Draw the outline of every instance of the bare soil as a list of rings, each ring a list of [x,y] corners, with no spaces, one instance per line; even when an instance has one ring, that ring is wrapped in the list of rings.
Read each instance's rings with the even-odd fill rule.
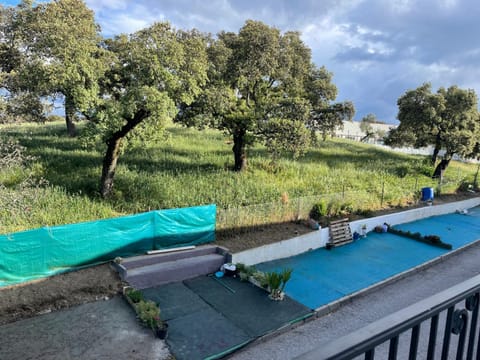
[[[123,285],[116,272],[112,270],[108,264],[104,264],[43,279],[15,286],[0,288],[0,325],[19,320],[25,318],[54,311],[89,302],[107,299],[121,291]]]
[[[119,278],[117,273],[109,265],[105,264],[50,277],[42,280],[14,286],[0,288],[0,325],[37,315],[89,302],[107,299],[120,292],[124,285]],[[227,248],[232,252],[236,252],[284,240],[313,231],[304,223],[282,223],[248,229],[241,229],[235,232],[218,233],[216,243]],[[458,201],[477,196],[476,194],[468,193],[442,196],[435,199],[435,204]],[[425,206],[422,202],[405,208],[390,208],[368,214],[373,217],[414,208]],[[332,218],[324,218],[320,220],[322,226],[326,226]],[[362,216],[350,215],[348,219],[353,220],[362,218]]]

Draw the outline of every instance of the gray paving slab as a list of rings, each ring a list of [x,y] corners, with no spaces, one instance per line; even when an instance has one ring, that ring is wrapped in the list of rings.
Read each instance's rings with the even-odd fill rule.
[[[291,359],[337,338],[348,334],[369,324],[370,323],[457,284],[480,273],[480,244],[477,243],[466,250],[457,253],[440,262],[409,276],[367,294],[358,296],[335,311],[274,337],[270,337],[262,341],[255,342],[244,349],[232,355],[229,359],[242,360],[252,359],[261,360],[284,360]]]
[[[169,328],[168,343],[170,344],[172,352],[177,360],[199,360],[222,353],[228,350],[251,340],[251,338],[247,333],[221,314],[211,308],[206,308],[169,321]]]
[[[268,298],[268,293],[264,290],[259,288],[248,282],[242,282],[237,279],[226,277],[219,279],[212,277],[206,276],[188,280],[184,283],[217,311],[227,318],[253,338],[263,335],[270,331],[276,330],[288,323],[297,319],[302,318],[311,314],[311,310],[303,305],[287,297],[282,301],[273,301]]]
[[[77,360],[128,359],[137,360],[152,359],[160,360],[169,358],[169,352],[165,342],[155,337],[151,331],[141,326],[136,320],[134,313],[121,297],[115,297],[110,300],[85,304],[65,310],[39,316],[5,325],[0,327],[0,359],[5,360],[68,360],[73,359]]]
[[[178,282],[142,290],[145,298],[153,301],[158,304],[161,310],[161,318],[167,321],[202,310],[208,309],[209,307],[196,293],[191,290],[182,282]]]

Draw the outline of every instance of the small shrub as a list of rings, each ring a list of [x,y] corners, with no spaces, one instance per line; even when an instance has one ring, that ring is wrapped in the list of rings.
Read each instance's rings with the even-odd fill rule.
[[[141,300],[136,306],[137,315],[141,322],[146,326],[154,330],[162,325],[162,322],[160,318],[160,310],[156,303],[152,301],[147,301]]]
[[[328,207],[327,203],[323,200],[321,200],[321,201],[313,205],[309,215],[310,217],[311,218],[317,221],[319,221],[322,216],[326,216],[328,211]]]
[[[269,272],[265,274],[267,283],[269,288],[272,293],[280,289],[280,287],[282,283],[282,275],[276,272]]]
[[[260,271],[257,271],[252,274],[253,279],[257,281],[260,285],[261,287],[266,288],[269,286],[266,274]]]
[[[361,209],[357,211],[357,214],[362,216],[366,218],[373,217],[375,214],[373,210],[367,209]]]
[[[130,289],[126,291],[126,296],[134,303],[138,303],[143,300],[144,300],[144,298],[143,293],[138,290],[134,289]]]
[[[270,291],[270,295],[269,295],[272,300],[282,300],[284,295],[283,292],[287,282],[290,280],[293,269],[289,268],[285,268],[280,272],[269,272],[265,274],[266,279]]]
[[[257,271],[255,267],[253,266],[248,266],[242,263],[236,263],[235,265],[239,275],[241,281],[247,281],[251,275],[252,276]]]
[[[441,243],[441,240],[439,236],[435,235],[427,235],[423,238],[425,238],[425,240],[430,241],[432,243],[437,243],[435,244]]]
[[[351,203],[346,203],[348,202],[341,204],[340,209],[340,213],[343,215],[348,215],[353,213],[354,211],[354,205]]]

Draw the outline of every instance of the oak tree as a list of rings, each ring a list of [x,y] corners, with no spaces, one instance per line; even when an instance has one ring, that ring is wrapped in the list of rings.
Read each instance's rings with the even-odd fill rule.
[[[399,110],[398,114],[399,126],[388,137],[386,143],[390,145],[410,145],[417,148],[430,145],[434,147],[431,159],[432,164],[435,165],[439,152],[444,149],[445,154],[434,170],[433,177],[441,177],[454,155],[467,156],[472,153],[477,142],[480,129],[480,118],[478,110],[478,101],[476,93],[470,89],[461,89],[457,86],[452,86],[447,89],[440,87],[436,93],[431,93],[431,85],[427,83],[414,90],[409,90],[397,100]]]
[[[105,41],[105,49],[110,55],[109,67],[101,83],[101,103],[93,109],[89,115],[90,120],[85,131],[85,137],[92,139],[100,138],[106,145],[101,178],[100,193],[104,198],[111,194],[117,163],[123,147],[135,139],[146,139],[157,136],[163,129],[167,121],[176,116],[178,103],[189,104],[200,91],[200,87],[206,80],[207,61],[204,36],[195,31],[177,31],[167,23],[156,23],[149,27],[129,35],[120,35]]]

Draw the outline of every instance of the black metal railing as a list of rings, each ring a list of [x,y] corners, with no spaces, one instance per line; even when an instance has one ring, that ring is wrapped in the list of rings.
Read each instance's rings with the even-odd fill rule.
[[[479,312],[480,282],[480,274],[464,282],[390,315],[348,335],[318,347],[298,357],[297,360],[314,360],[333,359],[337,360],[358,358],[373,359],[436,359],[448,360],[453,359],[473,359],[480,360],[480,343],[478,318]]]

